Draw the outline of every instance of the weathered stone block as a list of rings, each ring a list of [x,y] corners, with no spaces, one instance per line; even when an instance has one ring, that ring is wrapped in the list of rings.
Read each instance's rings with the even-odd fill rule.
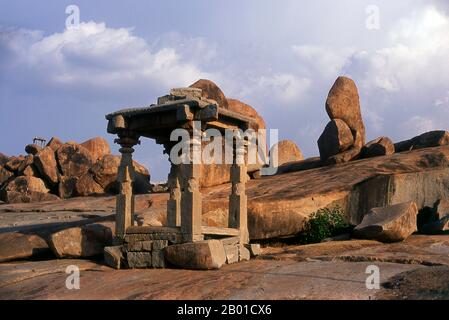
[[[142,251],[142,242],[140,241],[136,241],[138,242],[134,242],[126,243],[125,247],[127,252],[133,252]]]
[[[220,240],[223,244],[223,245],[227,246],[225,245],[236,245],[240,242],[240,238],[238,237],[228,237],[224,238],[220,239]]]
[[[157,240],[153,241],[153,250],[161,250],[167,247],[168,245],[168,241],[166,240]]]
[[[165,268],[165,258],[163,250],[153,250],[152,253],[152,266],[155,268]]]
[[[239,245],[224,245],[225,252],[226,256],[226,263],[229,264],[237,263],[239,260]]]
[[[204,270],[213,269],[219,269],[226,261],[226,254],[222,243],[218,240],[205,240],[207,241],[202,241],[169,246],[164,251],[166,260],[177,267]]]
[[[103,254],[104,251],[104,247],[112,245],[113,224],[105,222],[106,223],[98,223],[65,229],[57,232],[51,235],[49,242],[50,247],[54,253],[59,258],[69,258],[90,257]]]
[[[243,245],[239,245],[239,261],[249,261],[250,259],[250,251]]]
[[[178,244],[183,242],[183,238],[181,233],[163,232],[153,232],[151,233],[128,233],[126,234],[124,239],[127,243],[139,241],[147,241],[162,240],[167,241],[171,244]]]
[[[153,243],[153,241],[143,241],[141,242],[142,246],[142,251],[152,251]]]
[[[417,231],[417,221],[418,209],[415,202],[404,203],[380,208],[373,208],[364,216],[362,223],[355,227],[354,231],[354,235],[360,238],[380,241],[385,242],[397,242],[402,241]]]
[[[132,243],[140,241],[146,241],[151,240],[151,238],[149,234],[126,234],[124,238],[125,243]]]
[[[150,252],[127,252],[127,260],[129,268],[148,268],[152,266],[152,253]]]

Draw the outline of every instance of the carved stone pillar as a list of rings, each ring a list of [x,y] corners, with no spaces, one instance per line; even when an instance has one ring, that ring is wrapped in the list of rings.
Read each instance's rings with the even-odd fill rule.
[[[180,169],[178,165],[171,164],[171,168],[168,177],[168,186],[170,195],[167,204],[167,222],[168,226],[173,227],[177,227],[181,226],[181,196],[180,173]]]
[[[240,146],[237,144],[235,151],[234,163],[231,167],[231,171],[230,173],[232,186],[231,190],[231,194],[229,197],[229,228],[236,228],[240,230],[240,244],[249,243],[249,236],[247,222],[247,199],[246,192],[247,170],[244,158],[245,150],[244,145]]]
[[[198,161],[198,151],[201,155],[201,140],[194,135],[190,142],[191,146],[190,151],[189,162],[179,165],[181,181],[181,229],[184,235],[185,241],[199,241],[203,240],[202,229],[201,231],[202,221],[202,197],[199,186],[201,173],[201,165]]]
[[[132,190],[132,184],[134,176],[134,169],[132,157],[132,153],[134,152],[133,146],[140,143],[138,137],[129,135],[125,136],[120,136],[120,138],[115,140],[115,142],[121,145],[120,152],[122,156],[118,172],[117,180],[119,184],[119,193],[116,197],[116,236],[119,238],[123,238],[128,227],[133,226],[134,222],[134,196]]]

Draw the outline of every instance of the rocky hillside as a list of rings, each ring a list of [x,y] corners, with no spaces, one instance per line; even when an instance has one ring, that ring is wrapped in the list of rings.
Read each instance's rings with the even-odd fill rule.
[[[54,136],[44,148],[33,143],[25,147],[26,155],[8,157],[0,153],[0,200],[10,203],[49,201],[79,196],[106,194],[118,193],[116,181],[121,156],[111,154],[108,142],[104,139],[99,137],[88,140],[80,144],[73,142],[64,143]],[[149,171],[139,163],[134,162],[136,173],[136,180],[134,186],[136,193],[147,193],[150,187],[150,178]]]

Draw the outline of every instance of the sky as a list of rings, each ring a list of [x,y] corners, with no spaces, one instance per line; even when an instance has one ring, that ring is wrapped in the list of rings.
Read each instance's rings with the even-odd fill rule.
[[[0,15],[0,152],[10,155],[24,154],[24,148],[35,136],[52,137],[81,142],[95,136],[102,136],[109,141],[115,154],[119,148],[113,144],[114,136],[107,134],[105,114],[127,107],[143,107],[151,104],[174,87],[188,86],[200,78],[210,79],[219,85],[227,97],[236,98],[252,106],[264,117],[268,128],[279,130],[279,138],[295,141],[306,157],[318,155],[317,140],[329,120],[324,107],[328,92],[337,77],[343,75],[351,77],[358,86],[368,141],[384,135],[398,142],[427,131],[449,130],[449,0],[354,0],[276,1],[272,0],[220,1],[201,0],[179,1],[119,1],[3,0]],[[152,181],[165,181],[168,171],[168,157],[162,154],[162,147],[147,139],[142,139],[142,144],[136,147],[135,159],[150,168]],[[80,23],[77,28],[67,28],[66,21],[70,15],[65,12],[68,5],[76,5],[79,9]]]

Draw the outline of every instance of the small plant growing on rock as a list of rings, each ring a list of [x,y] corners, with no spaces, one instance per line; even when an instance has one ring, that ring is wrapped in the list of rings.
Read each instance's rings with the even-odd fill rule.
[[[305,223],[303,232],[300,235],[300,242],[303,244],[318,243],[327,238],[333,237],[348,231],[349,226],[350,227],[345,218],[344,212],[338,205],[332,209],[327,208],[321,209],[311,215],[308,221]]]

